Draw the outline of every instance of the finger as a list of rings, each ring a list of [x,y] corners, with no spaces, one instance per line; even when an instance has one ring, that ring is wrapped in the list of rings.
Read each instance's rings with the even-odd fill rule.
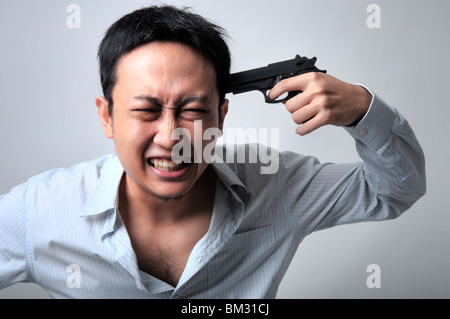
[[[278,98],[281,95],[287,92],[294,91],[300,91],[298,90],[305,91],[306,87],[310,80],[310,73],[306,73],[301,75],[285,79],[276,84],[269,92],[269,98],[274,99]]]
[[[298,110],[308,105],[312,102],[312,97],[306,92],[301,92],[296,95],[288,100],[284,103],[287,110],[291,113],[293,113]]]
[[[306,135],[323,126],[326,125],[326,121],[323,116],[320,115],[322,114],[318,114],[303,124],[296,128],[296,133],[302,136]]]
[[[308,105],[298,109],[294,112],[292,113],[292,117],[293,121],[297,124],[302,124],[308,121],[314,117],[318,113],[318,109],[312,105],[310,104]]]

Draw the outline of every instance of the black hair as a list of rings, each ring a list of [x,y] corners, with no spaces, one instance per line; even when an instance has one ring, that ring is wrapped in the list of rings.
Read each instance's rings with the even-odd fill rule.
[[[225,40],[226,34],[224,29],[208,21],[200,15],[193,13],[187,8],[179,9],[173,6],[153,6],[140,9],[130,13],[119,19],[107,30],[98,50],[98,54],[100,77],[104,97],[108,101],[110,114],[112,114],[113,103],[112,98],[112,92],[117,80],[117,67],[119,59],[125,54],[142,45],[155,41],[164,41],[181,43],[190,47],[213,63],[215,69],[219,96],[219,107],[225,99],[225,92],[230,71],[231,58],[229,49]]]

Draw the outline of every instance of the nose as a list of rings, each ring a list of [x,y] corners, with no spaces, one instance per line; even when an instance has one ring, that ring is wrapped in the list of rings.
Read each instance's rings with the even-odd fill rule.
[[[153,138],[153,142],[159,146],[165,149],[170,150],[180,141],[173,137],[173,132],[177,127],[177,123],[174,112],[163,112],[162,116],[158,120],[157,127],[157,131]]]

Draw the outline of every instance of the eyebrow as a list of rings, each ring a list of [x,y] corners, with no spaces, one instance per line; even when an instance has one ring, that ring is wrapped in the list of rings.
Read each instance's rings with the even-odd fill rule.
[[[175,104],[177,107],[180,106],[190,103],[195,102],[199,102],[205,104],[209,101],[209,99],[208,95],[204,94],[199,94],[201,95],[192,96],[185,98],[181,98],[176,101]],[[140,95],[133,97],[138,100],[143,100],[159,106],[163,106],[164,103],[159,99],[150,94],[144,94]]]
[[[157,98],[151,95],[137,95],[139,96],[135,96],[134,98],[141,101],[147,101],[154,104],[158,105],[162,105],[162,102]]]

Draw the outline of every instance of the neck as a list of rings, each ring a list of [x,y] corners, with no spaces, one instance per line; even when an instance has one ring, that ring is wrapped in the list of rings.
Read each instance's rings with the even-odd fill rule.
[[[192,218],[199,214],[203,214],[207,212],[211,213],[213,208],[215,193],[216,175],[212,168],[208,167],[195,184],[186,194],[180,196],[170,197],[165,197],[155,194],[143,191],[139,186],[132,182],[130,182],[130,178],[125,173],[122,179],[119,189],[119,209],[123,219],[130,221],[131,219],[146,223],[150,223],[154,225],[176,223],[183,220]]]

